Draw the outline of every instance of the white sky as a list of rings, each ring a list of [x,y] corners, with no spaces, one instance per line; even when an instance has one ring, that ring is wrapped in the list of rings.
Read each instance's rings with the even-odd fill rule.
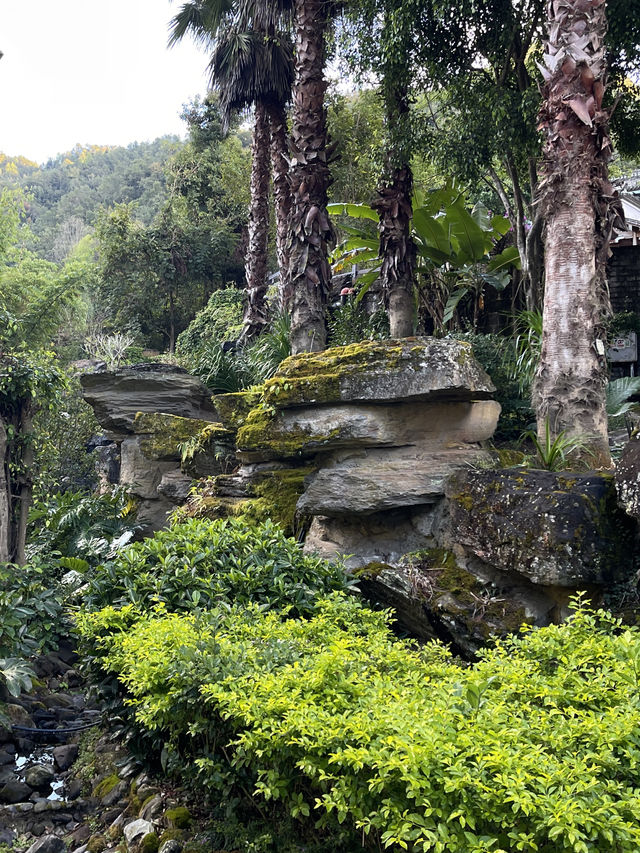
[[[181,0],[155,0],[0,0],[0,49],[5,55],[0,61],[0,151],[10,156],[22,155],[41,164],[78,143],[124,145],[137,141],[147,141],[172,132],[183,136],[186,129],[179,117],[182,105],[206,90],[207,55],[197,49],[189,38],[176,48],[166,49],[169,21],[181,6]]]

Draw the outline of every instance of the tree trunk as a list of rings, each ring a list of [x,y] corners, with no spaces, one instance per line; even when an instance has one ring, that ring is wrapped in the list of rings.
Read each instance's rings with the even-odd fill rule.
[[[412,173],[409,165],[405,164],[393,169],[391,181],[379,190],[378,198],[372,205],[379,215],[380,245],[379,254],[382,259],[381,276],[383,287],[388,304],[391,338],[402,338],[411,336],[414,332],[414,277],[416,261],[416,249],[410,233],[410,226],[412,215]]]
[[[287,119],[283,104],[272,104],[269,109],[269,115],[271,146],[271,159],[276,226],[276,248],[280,280],[280,304],[282,310],[287,310],[291,296],[291,289],[288,281],[289,271],[289,220],[291,208],[291,187],[289,177]]]
[[[605,3],[599,0],[550,0],[547,9],[550,36],[546,45],[543,98],[539,125],[546,135],[540,198],[546,215],[545,286],[542,354],[533,390],[539,434],[542,438],[547,423],[554,438],[563,431],[569,436],[579,436],[585,443],[584,461],[595,467],[610,466],[605,399],[607,376],[602,324],[609,303],[605,284],[605,265],[611,233],[618,211],[606,173],[611,149],[608,133],[608,114],[602,107],[606,69],[603,43],[606,30]]]
[[[20,417],[20,435],[24,445],[21,461],[22,472],[17,480],[18,486],[18,496],[19,503],[16,514],[17,515],[15,541],[15,553],[14,560],[17,565],[22,566],[26,563],[25,552],[28,521],[28,517],[32,502],[33,492],[33,468],[34,464],[33,431],[32,414],[24,407]]]
[[[10,482],[8,467],[8,453],[6,424],[0,417],[0,564],[9,562],[11,557],[11,525],[10,521],[11,515]]]
[[[293,97],[291,193],[289,288],[291,289],[291,347],[293,353],[323,350],[326,345],[325,309],[331,285],[331,272],[328,260],[329,245],[334,241],[334,233],[327,212],[327,193],[331,180],[328,162],[326,116],[324,101],[327,84],[324,78],[325,39],[328,22],[328,0],[295,0],[296,74]]]
[[[246,300],[241,337],[249,340],[261,333],[267,324],[267,306],[266,297],[268,284],[267,278],[269,221],[270,140],[268,111],[264,101],[257,101],[255,107],[255,122],[253,135],[249,217],[248,230],[248,246],[245,263],[246,285]]]

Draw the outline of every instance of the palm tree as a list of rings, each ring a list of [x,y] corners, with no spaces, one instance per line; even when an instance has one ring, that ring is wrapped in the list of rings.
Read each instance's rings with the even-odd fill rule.
[[[286,236],[289,202],[286,153],[281,149],[286,143],[286,122],[285,105],[290,97],[293,80],[293,64],[292,47],[288,38],[278,27],[288,7],[288,0],[280,0],[267,6],[254,3],[250,0],[235,4],[225,0],[191,0],[183,6],[173,22],[170,44],[176,44],[188,31],[197,40],[211,47],[212,53],[209,65],[212,83],[219,92],[222,110],[228,121],[232,112],[255,105],[255,120],[253,137],[251,191],[248,230],[248,247],[245,264],[247,299],[242,337],[250,338],[261,332],[267,323],[266,293],[267,286],[270,158],[273,162],[276,209],[278,257],[282,276],[287,268]]]
[[[326,344],[325,309],[331,285],[331,274],[328,258],[329,245],[334,241],[334,233],[327,212],[327,192],[331,182],[325,106],[324,101],[327,85],[324,75],[326,51],[326,37],[333,5],[329,0],[294,0],[295,58],[296,81],[294,86],[290,176],[292,199],[290,222],[290,256],[289,275],[291,323],[291,345],[293,353],[323,350]]]
[[[534,389],[539,435],[543,435],[548,424],[552,437],[564,432],[569,436],[580,436],[585,440],[591,466],[610,466],[605,402],[606,376],[603,319],[609,308],[604,271],[613,224],[620,214],[606,172],[611,149],[608,131],[609,112],[602,107],[606,80],[605,47],[606,17],[604,0],[549,0],[547,7],[548,40],[545,45],[543,101],[539,124],[545,135],[540,202],[546,214],[545,285],[542,352]]]

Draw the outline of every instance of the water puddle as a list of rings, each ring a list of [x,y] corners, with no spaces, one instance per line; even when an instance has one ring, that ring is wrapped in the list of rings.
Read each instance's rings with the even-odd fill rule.
[[[54,762],[52,750],[45,747],[36,749],[28,755],[24,755],[16,754],[15,761],[15,768],[18,775],[22,781],[25,781],[25,774],[33,765],[43,765],[53,767]],[[64,792],[64,780],[55,778],[51,782],[51,791],[46,797],[43,793],[43,799],[51,801],[65,801]]]

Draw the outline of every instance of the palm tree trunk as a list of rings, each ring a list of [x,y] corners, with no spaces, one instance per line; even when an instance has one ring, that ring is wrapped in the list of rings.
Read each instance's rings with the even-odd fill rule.
[[[291,188],[289,176],[287,120],[283,104],[272,104],[269,109],[270,134],[271,138],[271,164],[272,168],[276,226],[276,248],[280,280],[280,302],[282,310],[287,310],[290,301],[291,291],[288,280],[289,270],[289,219],[291,208]]]
[[[391,338],[402,338],[411,336],[414,332],[414,281],[416,261],[416,250],[410,231],[412,212],[412,198],[413,180],[410,165],[404,164],[393,170],[391,181],[380,189],[378,197],[373,205],[379,214],[380,244],[379,254],[382,259],[381,276],[383,287],[388,303]]]
[[[610,466],[605,399],[607,376],[602,327],[608,304],[605,283],[605,265],[611,231],[617,212],[606,171],[611,149],[608,134],[608,114],[602,107],[606,70],[603,42],[606,30],[605,4],[600,0],[550,0],[547,13],[550,36],[546,46],[544,99],[539,122],[546,135],[540,196],[546,215],[545,284],[543,338],[541,359],[535,382],[534,395],[539,434],[543,436],[547,422],[553,437],[564,431],[569,436],[581,436],[586,445],[588,463],[596,467]]]
[[[5,421],[0,417],[0,564],[9,562],[11,555],[11,493],[8,463],[8,439]]]
[[[246,286],[246,301],[241,338],[249,339],[261,333],[267,324],[267,306],[266,301],[267,285],[269,214],[270,146],[269,119],[266,104],[262,101],[257,101],[255,108],[255,122],[253,134],[249,221],[248,226],[248,246],[245,264]]]
[[[291,345],[293,353],[323,350],[326,345],[325,309],[331,285],[331,272],[328,260],[328,248],[335,238],[326,208],[328,188],[331,182],[328,164],[326,117],[324,100],[327,84],[324,78],[325,38],[328,22],[328,0],[295,0],[296,58],[296,79],[293,96],[291,193],[289,287],[291,288]]]

